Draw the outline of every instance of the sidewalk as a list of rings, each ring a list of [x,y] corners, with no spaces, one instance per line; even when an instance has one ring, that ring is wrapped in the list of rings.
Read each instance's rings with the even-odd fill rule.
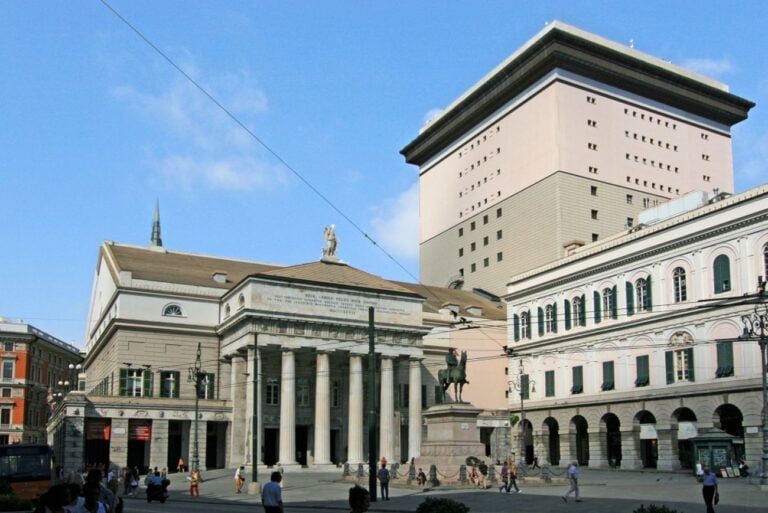
[[[630,512],[641,504],[665,504],[682,512],[696,512],[704,508],[701,496],[701,486],[688,474],[643,471],[597,470],[582,468],[580,485],[583,502],[563,504],[560,497],[568,488],[562,484],[546,486],[527,486],[525,480],[518,481],[522,494],[500,494],[496,486],[487,490],[436,488],[428,492],[412,487],[401,486],[396,480],[390,485],[390,501],[379,501],[371,504],[371,511],[412,512],[428,496],[448,496],[469,505],[473,513],[495,512],[514,507],[532,511],[588,511],[592,513],[604,513]],[[355,481],[343,481],[340,469],[334,473],[312,471],[286,472],[283,493],[286,511],[337,510],[348,511],[347,494]],[[203,472],[203,481],[200,486],[201,498],[189,497],[186,474],[172,474],[170,492],[172,502],[220,503],[226,500],[231,506],[260,504],[260,496],[244,494],[236,495],[233,482],[234,469]],[[721,504],[717,507],[718,513],[738,513],[765,511],[768,493],[760,491],[756,484],[750,484],[748,479],[720,479]],[[267,482],[271,468],[258,472],[261,485]],[[368,489],[368,477],[361,484]],[[248,484],[252,476],[246,475]]]

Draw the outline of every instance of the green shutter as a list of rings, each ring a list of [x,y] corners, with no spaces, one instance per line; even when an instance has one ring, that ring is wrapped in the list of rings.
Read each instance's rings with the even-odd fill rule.
[[[557,334],[558,324],[557,303],[553,303],[552,308],[552,331]]]
[[[689,381],[695,381],[695,370],[694,359],[693,348],[686,349],[687,355],[688,367],[689,373],[688,371]]]
[[[123,397],[127,396],[127,387],[128,369],[119,369],[119,396]]]
[[[674,361],[674,351],[668,351],[665,353],[666,375],[666,383],[670,384],[675,382]]]
[[[716,377],[725,377],[734,375],[733,350],[732,342],[726,341],[717,343],[717,363],[718,367],[716,373]]]
[[[538,324],[538,336],[541,337],[544,335],[544,311],[540,306],[537,310]]]
[[[520,340],[520,319],[519,315],[515,314],[514,314],[513,318],[514,338],[515,342]]]
[[[143,382],[142,391],[142,397],[152,397],[152,372],[146,368],[142,373]]]
[[[720,255],[714,259],[714,291],[716,294],[726,292],[731,290],[730,271],[730,264],[729,257],[725,255]]]
[[[602,390],[611,390],[615,388],[614,375],[614,361],[607,361],[603,363],[603,381]]]
[[[583,392],[583,366],[577,366],[572,369],[573,384],[571,392],[575,394]]]
[[[179,398],[180,394],[180,372],[174,372],[175,376],[174,375],[175,381],[175,385],[174,389],[173,398]]]
[[[653,302],[652,297],[652,282],[651,277],[649,274],[646,279],[646,311],[652,311]]]
[[[215,374],[211,373],[207,373],[207,391],[206,389],[207,394],[206,397],[209,399],[214,399],[215,378]]]
[[[632,282],[627,281],[625,284],[626,288],[626,307],[628,316],[632,316],[634,313],[634,290]]]
[[[611,318],[613,319],[617,319],[618,317],[617,294],[617,286],[614,285],[612,289],[611,306]]]
[[[646,355],[636,357],[636,367],[637,377],[635,382],[636,386],[646,386],[650,383],[649,374],[649,357]]]
[[[555,378],[553,369],[545,372],[545,381],[546,397],[553,397],[555,394]]]
[[[594,323],[601,323],[601,300],[599,291],[594,291],[593,295]]]
[[[521,380],[520,379],[521,389],[521,397],[524,401],[529,399],[529,377],[526,373],[520,376]]]
[[[580,318],[579,322],[581,326],[586,326],[586,308],[587,304],[585,298],[586,298],[585,294],[582,294],[581,299],[581,309],[579,313]]]
[[[565,329],[570,331],[571,327],[571,303],[569,300],[565,300],[564,305],[564,309]]]

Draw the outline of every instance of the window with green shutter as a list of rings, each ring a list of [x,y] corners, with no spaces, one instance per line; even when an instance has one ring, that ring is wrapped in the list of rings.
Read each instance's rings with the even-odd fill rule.
[[[119,373],[119,396],[124,397],[128,395],[128,373],[129,369],[120,368]],[[107,394],[102,394],[105,395]]]
[[[606,361],[602,363],[603,371],[603,382],[601,388],[604,391],[610,390],[614,390],[615,386],[614,369],[614,361]]]
[[[552,308],[553,313],[552,326],[552,332],[557,333],[558,329],[558,320],[557,307],[557,303],[553,303]]]
[[[634,384],[638,387],[648,386],[650,382],[649,373],[649,355],[644,355],[636,357],[636,370],[637,376]]]
[[[180,372],[176,371],[160,371],[160,397],[165,398],[179,398],[180,378]]]
[[[564,302],[564,320],[565,330],[571,330],[571,302],[567,298]]]
[[[633,286],[631,282],[627,281],[625,284],[626,290],[626,305],[627,315],[630,316],[634,315],[634,290]]]
[[[583,393],[583,366],[577,366],[572,368],[573,386],[572,384],[571,392],[574,394],[578,394]]]
[[[516,314],[514,314],[513,319],[514,338],[515,342],[520,340],[520,316]]]
[[[731,341],[717,342],[717,364],[716,377],[720,378],[725,377],[734,376],[734,370],[733,345]]]
[[[554,370],[545,371],[545,393],[546,397],[554,397],[555,393],[555,377]]]
[[[582,294],[580,301],[580,309],[578,317],[580,326],[586,326],[586,295]]]
[[[691,382],[695,381],[694,368],[694,361],[693,348],[687,348],[678,350],[665,352],[666,382],[670,384],[677,382]]]
[[[645,279],[646,287],[646,295],[644,307],[645,311],[652,311],[653,304],[652,287],[652,279],[650,275]]]
[[[618,319],[618,314],[617,291],[617,286],[613,286],[612,290],[611,299],[611,306],[610,304],[611,312],[611,319]]]
[[[140,396],[145,397],[153,397],[153,373],[147,369],[142,372],[142,376],[143,380],[141,393]]]
[[[715,258],[713,266],[714,270],[714,293],[717,294],[729,291],[731,290],[730,265],[729,257],[721,254]]]

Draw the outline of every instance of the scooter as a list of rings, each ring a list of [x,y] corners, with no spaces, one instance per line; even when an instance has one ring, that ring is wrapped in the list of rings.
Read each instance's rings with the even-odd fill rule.
[[[167,490],[170,483],[169,479],[163,479],[160,485],[152,484],[148,484],[146,493],[147,501],[150,504],[154,499],[164,504],[169,495]]]

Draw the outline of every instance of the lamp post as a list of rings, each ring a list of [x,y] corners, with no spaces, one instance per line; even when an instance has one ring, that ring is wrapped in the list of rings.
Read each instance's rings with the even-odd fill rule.
[[[82,367],[81,363],[76,364],[70,363],[68,366],[71,375],[70,380],[73,385],[75,390],[79,389],[79,374]]]
[[[198,343],[195,365],[193,368],[189,368],[189,379],[195,383],[195,407],[194,430],[193,450],[192,461],[192,471],[199,471],[199,433],[198,429],[199,415],[199,398],[206,393],[203,387],[206,382],[206,373],[201,368],[201,343]]]
[[[523,358],[519,359],[519,374],[510,380],[510,393],[514,390],[519,391],[520,397],[520,405],[521,417],[519,422],[520,428],[520,468],[524,469],[527,464],[526,457],[525,434],[525,417],[524,400],[529,392],[529,387],[531,392],[535,392],[535,381],[530,380],[528,376],[524,374],[524,369]]]
[[[768,356],[768,305],[763,300],[763,294],[762,287],[758,295],[760,303],[756,304],[752,313],[742,316],[742,321],[744,324],[744,330],[741,339],[746,340],[757,340],[760,349],[761,361],[762,389],[762,398],[763,402],[762,415],[762,424],[763,446],[760,486],[768,486],[768,384],[766,380]]]

